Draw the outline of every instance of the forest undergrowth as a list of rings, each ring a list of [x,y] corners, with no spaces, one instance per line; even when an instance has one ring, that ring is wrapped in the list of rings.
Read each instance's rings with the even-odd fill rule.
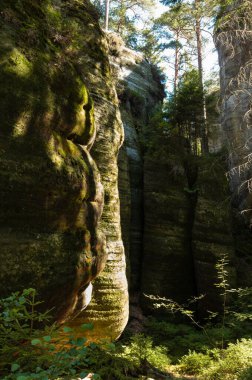
[[[86,339],[87,331],[93,329],[93,324],[87,323],[82,325],[83,334],[77,336],[74,330],[67,326],[59,327],[51,323],[50,312],[40,313],[41,302],[36,301],[36,292],[33,288],[14,293],[7,298],[0,300],[0,366],[1,380],[33,380],[94,379],[98,380],[163,379],[231,380],[252,380],[252,349],[251,324],[252,318],[251,289],[230,289],[227,279],[228,274],[225,268],[227,263],[224,257],[218,265],[219,281],[218,285],[222,291],[223,307],[221,313],[213,315],[203,324],[197,321],[195,313],[184,306],[178,304],[173,301],[157,298],[157,307],[164,307],[173,314],[173,318],[157,319],[150,317],[145,319],[143,333],[133,334],[127,328],[119,342],[102,341],[98,342],[91,342]],[[183,316],[183,323],[174,323],[179,320],[177,313]],[[232,294],[232,301],[226,302],[228,294]]]

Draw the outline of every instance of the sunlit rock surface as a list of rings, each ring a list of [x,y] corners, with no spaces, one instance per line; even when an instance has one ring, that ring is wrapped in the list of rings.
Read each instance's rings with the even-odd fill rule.
[[[219,56],[220,72],[221,94],[222,118],[222,125],[229,152],[229,167],[228,178],[231,186],[234,223],[233,221],[237,261],[236,265],[238,272],[238,283],[244,286],[252,286],[252,280],[251,274],[252,266],[252,238],[251,234],[252,206],[252,170],[251,166],[252,160],[252,148],[251,109],[252,91],[251,82],[252,66],[251,51],[252,45],[251,24],[252,5],[251,1],[243,0],[245,1],[237,1],[233,7],[230,6],[219,18],[215,34],[215,42]]]
[[[21,2],[1,1],[0,8],[1,37],[0,42],[0,121],[1,125],[0,154],[0,207],[1,218],[0,227],[1,257],[0,294],[5,297],[12,291],[30,287],[37,289],[40,298],[44,299],[46,308],[53,308],[53,315],[60,321],[68,319],[79,313],[90,302],[91,290],[89,284],[104,267],[108,256],[108,262],[98,285],[94,283],[94,302],[87,314],[94,322],[100,319],[105,337],[111,334],[105,329],[108,324],[111,328],[113,338],[121,334],[127,320],[127,284],[126,280],[124,250],[121,238],[117,178],[117,155],[123,136],[117,100],[111,78],[105,37],[99,27],[96,13],[88,1],[83,2],[76,0],[69,2],[48,1],[32,2],[25,0]],[[87,316],[82,316],[75,324],[83,323]]]
[[[120,209],[120,205],[118,189],[118,170],[117,161],[118,151],[123,139],[123,132],[122,125],[115,97],[108,100],[97,94],[94,98],[95,102],[95,114],[98,127],[97,138],[91,152],[99,168],[104,188],[104,200],[105,200],[101,223],[101,228],[106,237],[108,258],[105,268],[93,284],[94,288],[92,301],[89,306],[73,323],[78,324],[84,319],[94,322],[95,327],[93,333],[95,337],[113,339],[117,338],[122,332],[128,320],[128,286],[126,276],[126,263],[121,233]]]
[[[121,201],[123,206],[125,202],[125,195],[128,203],[126,207],[121,207],[122,222],[122,226],[124,233],[124,242],[126,247],[129,251],[129,283],[131,291],[139,290],[141,273],[143,245],[143,225],[144,221],[143,186],[144,177],[143,164],[143,155],[141,143],[141,137],[151,115],[156,107],[161,104],[164,94],[164,90],[155,67],[145,59],[143,55],[130,49],[125,46],[120,37],[113,33],[109,33],[108,37],[110,53],[110,60],[113,76],[116,83],[116,87],[120,102],[120,107],[125,136],[123,148],[119,162],[119,168],[121,171],[119,184]],[[123,174],[123,170],[128,165],[128,179]]]
[[[252,5],[250,1],[236,1],[236,8],[229,7],[228,10],[219,21],[215,36],[215,42],[218,50],[220,67],[220,76],[222,104],[222,126],[230,153],[229,160],[230,175],[229,178],[235,198],[235,205],[241,210],[250,208],[249,182],[251,175],[251,150],[252,146],[251,141],[252,136],[251,123],[251,98],[252,94],[251,87],[251,52],[252,43],[251,30],[252,26],[251,21]]]

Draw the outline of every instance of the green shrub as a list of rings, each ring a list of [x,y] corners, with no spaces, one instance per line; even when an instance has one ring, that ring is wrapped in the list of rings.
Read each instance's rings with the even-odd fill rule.
[[[190,351],[188,355],[183,356],[178,366],[179,371],[187,374],[198,375],[198,379],[203,380],[250,380],[252,379],[251,375],[252,371],[251,365],[252,361],[252,339],[243,339],[234,344],[230,343],[227,349],[216,349],[207,351],[205,354]]]
[[[181,357],[187,354],[189,350],[203,353],[212,348],[216,348],[221,347],[222,339],[224,333],[225,341],[229,342],[233,341],[242,336],[245,330],[239,331],[230,327],[226,327],[224,330],[217,325],[215,326],[209,325],[208,330],[208,337],[203,331],[198,329],[191,325],[185,324],[175,324],[157,320],[153,318],[149,318],[146,322],[145,325],[148,335],[152,337],[155,344],[165,346],[169,351],[173,364],[176,364]]]
[[[214,362],[210,368],[203,371],[202,376],[202,380],[233,380],[242,379],[243,376],[249,376],[249,371],[251,374],[252,352],[252,339],[243,339],[234,344],[231,342],[226,350],[220,350],[220,356],[218,361]]]
[[[88,343],[84,332],[93,328],[92,324],[82,324],[83,336],[77,336],[72,328],[65,326],[58,328],[55,324],[51,326],[49,312],[40,313],[37,309],[41,302],[36,301],[36,291],[32,289],[27,289],[22,292],[13,293],[10,297],[0,300],[0,372],[3,380],[52,380],[85,378],[89,373],[93,373],[92,379],[115,380],[131,380],[131,372],[135,371],[135,364],[122,354],[121,345],[104,342],[98,344],[94,343]]]
[[[166,370],[170,363],[170,361],[167,355],[167,349],[162,346],[154,346],[151,337],[147,337],[142,334],[137,334],[132,336],[128,345],[124,346],[124,351],[123,356],[129,360],[133,362],[136,367],[140,367],[148,362],[152,366],[160,370]]]
[[[54,325],[46,326],[50,321],[49,312],[44,313],[40,313],[37,309],[41,302],[36,302],[36,291],[33,289],[27,289],[22,292],[13,293],[10,297],[0,300],[0,370],[4,380],[32,380],[37,379],[41,380],[56,379],[67,376],[78,376],[85,377],[95,366],[97,352],[102,350],[102,348],[92,343],[87,346],[85,337],[75,337],[73,329],[66,327],[59,329]],[[82,324],[83,335],[87,329],[93,328],[91,324]],[[62,332],[64,335],[64,343],[61,337]],[[92,378],[100,378],[98,374]]]
[[[198,353],[194,351],[189,351],[188,355],[183,356],[179,362],[179,368],[182,373],[185,373],[191,375],[195,375],[200,374],[203,370],[211,365],[212,361],[212,359],[209,354]]]
[[[30,366],[39,367],[43,361],[47,360],[44,356],[44,349],[43,345],[37,346],[35,344],[40,337],[44,345],[50,346],[49,342],[49,338],[55,330],[55,326],[47,327],[44,325],[50,321],[50,317],[48,312],[44,313],[38,313],[37,308],[41,303],[35,301],[36,293],[34,289],[26,289],[21,293],[17,292],[12,294],[10,297],[0,300],[0,369],[1,373],[5,373],[14,364],[15,372],[19,366],[19,368],[26,367],[28,361]],[[44,327],[43,333],[35,327],[38,323]]]
[[[0,300],[0,369],[3,380],[72,380],[85,377],[90,372],[94,373],[92,379],[103,380],[129,380],[138,378],[142,375],[147,375],[153,371],[157,373],[169,370],[170,360],[167,354],[168,349],[173,353],[182,349],[187,352],[191,348],[188,355],[183,355],[176,367],[181,373],[196,375],[199,380],[251,380],[252,366],[252,339],[243,339],[234,343],[230,343],[226,349],[216,348],[209,350],[205,335],[191,326],[181,324],[177,325],[157,321],[152,319],[147,323],[148,331],[154,337],[138,334],[130,337],[127,342],[113,344],[105,342],[99,343],[88,343],[85,337],[85,331],[93,328],[92,324],[86,324],[82,326],[84,336],[76,336],[75,331],[71,328],[65,326],[60,328],[54,325],[50,326],[50,317],[48,312],[43,314],[37,311],[36,293],[34,289],[27,289],[20,293],[15,293],[6,299]],[[209,329],[212,334],[213,341],[219,342],[223,336],[223,329],[218,327]]]

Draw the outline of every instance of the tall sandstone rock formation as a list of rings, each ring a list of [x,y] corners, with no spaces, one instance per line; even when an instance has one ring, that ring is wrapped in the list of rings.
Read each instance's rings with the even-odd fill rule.
[[[252,212],[252,170],[251,166],[252,160],[252,131],[251,127],[252,113],[251,107],[252,93],[252,84],[251,80],[252,70],[252,59],[251,55],[252,45],[252,4],[251,0],[240,0],[225,9],[220,16],[217,25],[215,35],[215,42],[218,50],[220,67],[222,118],[222,125],[229,152],[229,178],[232,194],[232,202],[234,210],[234,232],[237,257],[236,268],[237,266],[239,284],[244,285],[251,286],[252,254],[251,256],[252,244],[251,230]]]
[[[160,79],[154,67],[140,54],[126,48],[118,36],[109,34],[110,60],[120,102],[120,107],[125,135],[125,140],[119,156],[119,183],[123,237],[128,259],[128,275],[130,287],[132,317],[141,318],[139,299],[144,312],[154,314],[153,301],[143,295],[150,294],[168,297],[182,303],[191,297],[206,294],[199,304],[199,311],[203,318],[207,309],[215,311],[220,307],[218,291],[214,284],[218,281],[216,265],[225,252],[230,262],[229,271],[235,281],[234,258],[234,244],[232,236],[230,208],[227,199],[229,195],[228,184],[225,175],[225,164],[222,153],[214,153],[207,159],[192,157],[188,152],[188,142],[170,134],[166,134],[154,124],[148,125],[151,117],[157,111],[164,95]],[[216,151],[216,144],[211,148]]]
[[[250,181],[251,177],[250,136],[251,68],[249,50],[251,43],[250,34],[243,33],[239,45],[231,45],[235,18],[228,19],[224,31],[220,27],[216,34],[221,66],[221,87],[223,102],[223,123],[230,151],[230,175],[233,194],[233,203],[237,210],[234,224],[228,200],[229,191],[225,175],[225,164],[222,153],[215,153],[206,158],[196,158],[189,155],[187,142],[148,125],[151,115],[161,103],[164,93],[158,72],[143,56],[125,47],[120,39],[112,34],[106,37],[99,27],[96,12],[88,1],[26,0],[21,2],[2,0],[0,6],[0,200],[0,235],[1,251],[0,296],[7,296],[10,292],[27,287],[35,287],[47,308],[52,306],[55,319],[59,321],[70,321],[77,328],[85,321],[93,322],[96,328],[90,333],[97,337],[115,339],[121,334],[128,320],[128,292],[127,273],[131,294],[139,296],[145,313],[153,313],[153,302],[143,294],[165,296],[183,303],[188,297],[206,293],[206,297],[199,303],[199,312],[204,317],[204,310],[218,308],[218,291],[213,285],[217,280],[216,263],[225,253],[228,257],[231,280],[235,282],[236,267],[240,286],[251,284],[251,240],[249,228],[244,229],[242,218],[236,218],[242,210],[251,208]],[[251,226],[250,213],[245,212],[247,224]],[[245,13],[250,10],[251,1],[244,1],[248,6]],[[235,244],[232,235],[235,225]]]
[[[122,332],[127,320],[127,284],[126,280],[124,250],[121,238],[119,204],[117,185],[117,154],[123,139],[123,133],[115,90],[111,78],[106,39],[98,24],[98,18],[94,9],[88,1],[37,1],[25,0],[21,2],[2,0],[0,6],[0,91],[1,95],[0,108],[0,233],[1,253],[0,295],[5,296],[14,291],[29,287],[37,289],[40,298],[45,300],[45,307],[52,307],[55,319],[62,321],[77,315],[90,301],[91,287],[90,283],[104,267],[107,258],[107,264],[98,285],[94,284],[94,301],[87,314],[90,320],[102,319],[104,334],[115,338]],[[75,323],[82,323],[83,317]]]
[[[128,274],[130,290],[133,292],[139,289],[142,267],[144,216],[143,182],[144,180],[144,159],[143,150],[144,148],[142,139],[150,117],[161,103],[164,97],[164,88],[157,70],[155,66],[148,62],[142,54],[134,51],[126,47],[120,37],[112,33],[108,35],[110,51],[110,61],[118,95],[120,102],[120,108],[125,136],[124,143],[120,152],[118,166],[119,164],[120,179],[119,183],[121,206],[122,225],[124,242],[127,250],[128,264]]]
[[[229,265],[230,280],[234,285],[236,275],[234,267],[234,243],[232,235],[232,227],[231,210],[229,204],[229,193],[228,184],[225,174],[225,162],[221,153],[213,154],[206,157],[194,157],[187,153],[186,142],[171,136],[163,136],[154,150],[149,151],[145,157],[144,174],[144,242],[143,265],[141,288],[142,294],[141,303],[146,313],[162,315],[166,310],[153,310],[153,300],[144,295],[154,295],[168,298],[180,303],[185,303],[189,299],[196,296],[205,295],[198,303],[198,315],[205,318],[207,310],[218,311],[221,307],[219,292],[215,285],[218,281],[216,265],[226,254]]]

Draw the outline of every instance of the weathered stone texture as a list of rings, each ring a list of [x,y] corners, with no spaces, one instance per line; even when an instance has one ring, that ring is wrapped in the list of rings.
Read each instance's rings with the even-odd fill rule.
[[[65,319],[82,308],[85,302],[85,290],[90,281],[94,278],[104,265],[104,241],[97,229],[102,210],[103,200],[103,192],[99,172],[87,149],[95,135],[92,100],[88,92],[88,82],[85,73],[94,70],[86,62],[87,55],[92,60],[92,53],[88,53],[88,45],[102,40],[102,35],[97,26],[97,20],[94,10],[88,3],[83,7],[77,0],[60,6],[53,1],[33,3],[27,0],[21,3],[2,1],[0,7],[1,20],[0,63],[0,90],[1,94],[0,111],[1,135],[0,183],[1,220],[0,225],[1,257],[1,272],[0,293],[4,296],[15,290],[32,286],[37,289],[40,297],[45,299],[47,307],[54,306],[53,312],[58,319]],[[99,57],[98,66],[108,66],[102,47],[97,46],[96,53]],[[98,77],[106,82],[106,77],[100,69]],[[85,42],[80,37],[84,32],[89,37]]]
[[[205,317],[208,310],[215,311],[221,308],[220,290],[214,285],[219,282],[216,265],[225,256],[229,273],[228,281],[231,286],[236,284],[236,277],[234,247],[230,201],[228,184],[225,174],[225,164],[222,160],[222,156],[217,154],[206,157],[194,157],[184,154],[174,141],[165,140],[167,152],[165,156],[155,156],[152,151],[145,157],[144,198],[145,223],[144,234],[144,248],[142,278],[142,294],[161,296],[182,303],[195,296],[205,295],[198,303],[199,316]],[[146,312],[153,313],[153,300],[142,296],[142,304]]]
[[[227,11],[219,21],[215,36],[215,42],[218,50],[220,69],[220,77],[222,105],[222,125],[230,155],[229,157],[230,181],[235,198],[236,196],[235,205],[241,210],[248,206],[249,199],[246,185],[239,187],[242,183],[251,177],[251,168],[250,161],[248,156],[251,152],[251,98],[252,94],[251,81],[251,49],[252,45],[251,28],[251,18],[252,6],[251,1],[237,1],[233,7],[229,7]],[[247,161],[247,165],[243,166]]]
[[[119,173],[118,181],[118,185],[120,200],[120,213],[121,219],[122,237],[124,245],[126,260],[126,271],[128,282],[130,278],[130,260],[129,256],[130,246],[130,233],[131,211],[131,193],[129,183],[130,183],[129,174],[129,165],[126,148],[124,144],[119,151],[118,160],[118,175]]]
[[[151,153],[145,158],[144,175],[144,250],[142,268],[142,278],[141,289],[143,294],[171,298],[180,303],[195,294],[194,273],[193,261],[191,247],[190,225],[192,209],[190,200],[185,190],[188,186],[187,179],[183,164],[178,156],[172,153],[167,153],[166,157],[151,157]],[[146,312],[153,312],[153,301],[143,296],[141,304]],[[169,152],[169,144],[166,149]]]
[[[251,211],[252,207],[251,182],[252,174],[251,164],[252,152],[251,106],[252,94],[252,59],[251,55],[252,43],[252,36],[251,32],[252,28],[251,16],[252,12],[252,4],[250,0],[245,0],[241,1],[236,1],[233,5],[228,7],[218,20],[218,28],[216,28],[215,41],[219,56],[220,72],[222,116],[222,125],[229,152],[229,180],[232,194],[233,216],[234,233],[236,250],[236,266],[238,270],[238,281],[243,285],[251,286],[252,248],[251,225],[252,215]]]
[[[110,52],[110,59],[113,75],[120,101],[120,107],[125,136],[123,148],[126,153],[124,156],[124,165],[128,165],[128,182],[124,180],[121,184],[120,189],[120,199],[124,202],[125,195],[130,191],[130,218],[128,212],[128,208],[121,207],[122,219],[122,227],[124,231],[130,231],[129,236],[124,235],[124,244],[129,247],[130,275],[129,279],[130,289],[133,291],[139,290],[140,285],[142,253],[143,249],[143,158],[141,143],[141,136],[150,116],[154,109],[162,100],[164,95],[162,83],[155,76],[155,71],[152,65],[145,59],[143,55],[127,48],[119,36],[111,33],[108,37]]]
[[[127,284],[126,280],[124,250],[121,238],[119,210],[117,156],[123,137],[123,132],[118,107],[118,103],[110,73],[106,39],[99,26],[97,14],[88,1],[59,2],[55,0],[33,2],[26,0],[19,2],[3,0],[0,5],[0,24],[1,28],[0,51],[0,120],[1,126],[0,155],[0,225],[1,259],[0,290],[1,296],[8,295],[11,291],[32,286],[37,289],[41,298],[45,299],[45,307],[54,307],[53,312],[58,320],[65,320],[85,308],[90,300],[90,283],[104,267],[108,255],[108,263],[99,283],[99,291],[94,283],[96,312],[92,308],[88,311],[95,321],[102,316],[104,335],[110,334],[105,328],[105,324],[112,326],[113,337],[120,335],[127,320]],[[104,213],[101,221],[103,205],[103,192],[105,198]],[[107,239],[107,246],[105,250],[105,234]],[[81,316],[79,323],[87,316]]]
[[[139,54],[125,48],[120,39],[112,34],[109,38],[113,75],[117,80],[117,88],[121,104],[121,112],[125,134],[124,150],[123,154],[124,168],[128,166],[128,179],[124,174],[120,189],[122,199],[130,188],[131,202],[130,219],[127,207],[121,209],[123,217],[125,231],[130,230],[130,238],[126,237],[125,241],[129,246],[130,267],[131,271],[130,280],[131,292],[141,289],[141,304],[146,312],[153,312],[153,302],[142,294],[151,294],[168,297],[183,303],[189,298],[203,293],[208,293],[198,307],[201,311],[205,308],[214,309],[213,299],[218,296],[218,290],[213,284],[217,282],[215,265],[225,252],[234,265],[233,243],[231,233],[231,220],[228,205],[228,193],[224,165],[218,155],[211,155],[208,162],[201,158],[194,158],[186,153],[188,147],[187,142],[175,137],[159,136],[149,132],[147,127],[150,110],[153,111],[162,97],[160,83],[155,76],[150,64]],[[148,153],[144,155],[141,141],[146,131],[153,139],[145,149]],[[216,195],[211,193],[216,188]],[[212,152],[217,147],[212,147]]]
[[[198,310],[201,316],[207,316],[207,310],[216,311],[222,309],[222,300],[220,296],[221,290],[216,286],[220,281],[216,266],[224,257],[226,262],[225,268],[229,273],[227,280],[231,287],[236,285],[235,257],[234,252],[234,240],[232,234],[232,223],[230,199],[230,193],[227,180],[225,174],[225,161],[222,156],[217,154],[209,157],[201,157],[198,162],[198,168],[197,191],[198,193],[192,235],[192,247],[194,260],[197,295],[206,295],[199,302]]]
[[[107,246],[107,262],[104,270],[96,280],[93,285],[94,289],[92,302],[86,310],[77,318],[81,320],[84,318],[95,323],[94,335],[100,338],[108,338],[115,339],[121,334],[128,320],[128,286],[126,276],[126,263],[123,243],[121,233],[120,206],[118,188],[118,171],[117,160],[118,152],[123,140],[123,131],[120,116],[115,98],[113,103],[99,97],[95,104],[95,111],[96,121],[99,128],[96,140],[92,150],[92,154],[99,168],[104,188],[104,197],[105,201],[101,224],[101,229],[106,236]]]
[[[135,290],[139,287],[141,272],[141,258],[142,250],[143,228],[143,164],[140,149],[139,139],[135,127],[134,119],[130,111],[126,111],[122,109],[121,113],[122,117],[125,134],[125,140],[124,147],[126,151],[125,159],[128,163],[128,183],[125,182],[126,187],[121,188],[120,198],[122,198],[126,188],[130,190],[130,218],[129,249],[130,271],[130,288]],[[122,209],[122,214],[123,216],[126,210]]]

